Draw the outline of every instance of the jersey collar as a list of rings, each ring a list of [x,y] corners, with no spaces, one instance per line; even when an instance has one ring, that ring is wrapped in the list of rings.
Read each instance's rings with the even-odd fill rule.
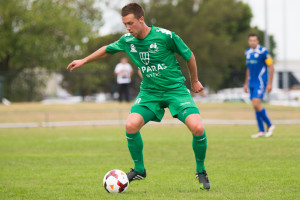
[[[153,32],[153,27],[155,26],[151,25],[153,26],[147,26],[152,28],[150,30],[149,32],[146,36],[146,37],[142,39],[136,38],[136,39],[140,40],[144,40],[148,38],[149,36],[150,35],[151,35],[152,30]]]
[[[260,47],[260,46],[259,43],[255,49],[250,48],[249,52],[247,53],[254,53],[252,52],[260,53],[260,49],[259,51]]]

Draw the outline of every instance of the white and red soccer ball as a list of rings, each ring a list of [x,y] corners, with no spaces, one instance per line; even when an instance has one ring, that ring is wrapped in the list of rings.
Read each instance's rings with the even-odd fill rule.
[[[106,191],[110,193],[120,193],[125,192],[129,185],[129,181],[127,175],[123,171],[116,169],[114,170],[112,170],[106,173],[103,179],[103,185]]]

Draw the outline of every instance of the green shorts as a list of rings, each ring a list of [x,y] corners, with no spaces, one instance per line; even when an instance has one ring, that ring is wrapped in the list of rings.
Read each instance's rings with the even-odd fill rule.
[[[198,109],[192,97],[187,88],[183,85],[181,87],[167,91],[140,91],[140,92],[135,101],[131,109],[130,113],[136,113],[143,114],[138,112],[138,107],[142,106],[147,108],[153,112],[155,116],[153,120],[151,121],[155,121],[159,122],[161,121],[163,117],[165,112],[164,108],[169,108],[170,112],[173,117],[175,117],[183,110],[187,108],[193,107]]]

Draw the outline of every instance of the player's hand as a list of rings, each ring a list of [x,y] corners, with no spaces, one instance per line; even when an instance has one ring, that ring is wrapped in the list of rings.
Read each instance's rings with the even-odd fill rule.
[[[248,85],[245,84],[243,88],[245,93],[248,93]]]
[[[70,63],[67,68],[68,71],[70,69],[71,72],[75,71],[73,70],[80,67],[85,63],[83,60],[83,59],[79,60],[75,60]]]
[[[267,84],[266,89],[266,90],[269,94],[272,90],[272,84]]]
[[[196,82],[191,82],[191,90],[196,93],[197,93],[201,92],[204,88],[200,82],[198,81],[194,81]]]

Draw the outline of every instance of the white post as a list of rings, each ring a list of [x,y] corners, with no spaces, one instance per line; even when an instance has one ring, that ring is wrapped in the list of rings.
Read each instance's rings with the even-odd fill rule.
[[[264,41],[264,45],[270,52],[270,43],[268,35],[268,0],[265,0],[265,28],[264,39],[265,43]]]
[[[283,1],[283,68],[284,66],[283,75],[283,90],[284,88],[287,92],[289,87],[288,84],[288,68],[287,63],[286,50],[287,52],[286,45],[286,2],[285,0],[281,0]]]

